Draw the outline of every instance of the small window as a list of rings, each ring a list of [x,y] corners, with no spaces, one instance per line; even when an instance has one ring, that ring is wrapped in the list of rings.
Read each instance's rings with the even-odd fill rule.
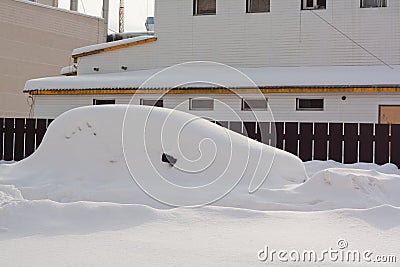
[[[326,0],[302,0],[302,2],[301,6],[302,10],[319,9],[326,9]]]
[[[259,110],[267,110],[268,108],[268,104],[267,99],[242,99],[242,105],[241,109],[244,111],[249,111],[254,110],[252,111]]]
[[[216,13],[216,0],[194,0],[194,15],[215,15]]]
[[[382,7],[387,7],[387,0],[361,0],[361,8],[365,8]]]
[[[115,99],[93,99],[93,105],[107,105],[114,104],[116,103]]]
[[[296,101],[296,110],[301,111],[323,111],[324,107],[324,100],[322,99],[303,99],[297,98]]]
[[[213,110],[214,108],[214,101],[213,99],[205,98],[198,98],[194,99],[189,99],[189,110]]]
[[[270,0],[247,0],[247,8],[246,12],[249,13],[257,13],[266,12],[270,12]]]
[[[140,99],[140,105],[150,106],[163,107],[163,100],[161,99],[156,100],[152,99]]]

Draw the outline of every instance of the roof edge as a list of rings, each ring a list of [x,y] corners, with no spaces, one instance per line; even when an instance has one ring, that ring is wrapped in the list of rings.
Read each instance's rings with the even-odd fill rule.
[[[77,59],[81,57],[87,56],[100,53],[117,50],[120,49],[129,47],[148,43],[157,41],[157,37],[153,36],[149,37],[150,38],[135,40],[130,41],[132,42],[126,42],[127,39],[122,40],[118,41],[115,41],[114,40],[115,44],[110,44],[114,42],[109,43],[110,45],[106,47],[96,48],[95,48],[92,50],[87,51],[83,52],[75,52],[80,50],[76,49],[75,49],[72,54],[72,58],[74,59],[74,63],[77,63]],[[131,39],[135,39],[139,37],[133,37],[135,38],[129,38]],[[92,46],[96,47],[97,45]],[[120,42],[123,41],[125,42]]]

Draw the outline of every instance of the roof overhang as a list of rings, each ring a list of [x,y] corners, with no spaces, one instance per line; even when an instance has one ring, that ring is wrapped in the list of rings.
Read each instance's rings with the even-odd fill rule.
[[[399,92],[400,84],[400,66],[395,66],[391,69],[385,66],[308,67],[278,67],[244,68],[235,69],[219,65],[213,65],[187,66],[183,64],[171,68],[163,69],[143,70],[101,74],[92,74],[64,77],[53,77],[31,80],[26,83],[24,91],[33,94],[132,94],[139,90],[151,92],[174,89],[177,93],[194,93],[223,93],[230,90],[245,90],[260,89],[266,93],[275,93],[326,92]]]
[[[115,50],[129,47],[157,41],[157,37],[153,36],[146,35],[144,36],[135,37],[116,41],[110,42],[92,45],[75,49],[72,53],[72,57],[75,63],[77,64],[78,58],[91,55]]]

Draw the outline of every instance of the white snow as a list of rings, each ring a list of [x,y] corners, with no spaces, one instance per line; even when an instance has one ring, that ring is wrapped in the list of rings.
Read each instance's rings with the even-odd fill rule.
[[[116,41],[103,43],[97,44],[92,45],[74,49],[72,53],[72,56],[103,49],[117,46],[122,45],[143,41],[150,39],[155,38],[155,36],[145,35],[144,36],[134,37]]]
[[[158,69],[129,71],[101,74],[87,74],[70,77],[52,77],[29,80],[25,85],[24,91],[55,89],[126,89],[149,88],[172,88],[179,87],[196,88],[222,86],[228,88],[249,88],[249,80],[242,77],[241,73],[247,75],[254,82],[254,86],[262,87],[319,86],[398,86],[400,82],[400,66],[393,66],[393,70],[385,66],[345,66],[313,67],[271,67],[249,68],[238,68],[236,72],[225,66],[206,62],[198,63],[192,64],[184,64],[165,70]],[[212,81],[215,85],[205,84],[200,81]],[[143,84],[147,79],[151,78],[155,73],[157,78],[153,78]],[[188,81],[198,81],[200,82],[187,84]]]
[[[347,165],[337,163],[312,161],[304,164],[297,158],[287,153],[261,144],[206,121],[178,111],[140,106],[98,106],[81,108],[66,112],[52,123],[39,149],[29,158],[15,164],[0,164],[0,261],[2,266],[252,266],[261,265],[256,254],[266,246],[276,250],[323,250],[336,247],[338,239],[346,239],[351,250],[371,250],[376,255],[396,255],[399,261],[400,213],[400,171],[396,166],[388,164],[383,166],[363,163]],[[207,206],[199,208],[173,208],[161,202],[194,205],[213,198],[239,179],[239,183],[225,197]],[[217,177],[222,177],[205,191],[176,190],[159,177],[186,187],[205,185]],[[314,266],[376,266],[376,263],[334,263],[327,260]],[[173,168],[160,160],[164,151],[178,159]],[[310,266],[310,262],[300,263],[274,261],[276,266]],[[160,202],[144,193],[138,185],[161,198]],[[251,195],[248,188],[256,188],[260,183],[262,187]],[[133,182],[126,163],[137,181]],[[381,266],[397,266],[393,263]],[[125,112],[126,120],[122,130]]]

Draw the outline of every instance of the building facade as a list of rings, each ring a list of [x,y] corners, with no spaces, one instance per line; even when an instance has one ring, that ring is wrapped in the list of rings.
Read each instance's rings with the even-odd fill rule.
[[[272,110],[276,120],[309,121],[384,122],[397,122],[394,114],[400,104],[400,15],[400,1],[390,0],[286,0],[188,0],[156,1],[155,10],[155,37],[126,40],[120,43],[87,47],[74,50],[72,57],[78,65],[77,76],[28,82],[24,90],[35,97],[35,116],[54,117],[73,107],[97,103],[128,103],[133,93],[143,95],[135,104],[150,103],[140,99],[156,100],[157,93],[139,91],[141,83],[159,70],[178,64],[195,61],[205,61],[222,63],[239,69],[246,69],[248,76],[253,77]],[[213,88],[192,87],[163,95],[163,106],[182,110],[218,120],[234,120],[235,118],[221,111],[216,102],[226,102],[232,109],[246,117],[245,99]],[[208,107],[196,111],[190,103],[197,97],[214,99],[213,105],[204,103]],[[242,87],[244,97],[252,98],[251,92]],[[114,74],[123,76],[116,76],[112,85],[105,82]],[[88,77],[96,77],[105,83],[99,84]],[[159,84],[158,90],[172,89],[165,85]],[[142,70],[150,70],[150,75],[143,75]],[[241,86],[229,83],[228,89]]]
[[[103,31],[103,19],[84,15],[79,13],[57,8],[57,1],[49,0],[30,1],[26,0],[1,0],[0,5],[0,92],[0,117],[29,117],[33,100],[21,92],[27,79],[58,75],[62,67],[73,64],[70,58],[71,51],[77,47],[104,42]]]

